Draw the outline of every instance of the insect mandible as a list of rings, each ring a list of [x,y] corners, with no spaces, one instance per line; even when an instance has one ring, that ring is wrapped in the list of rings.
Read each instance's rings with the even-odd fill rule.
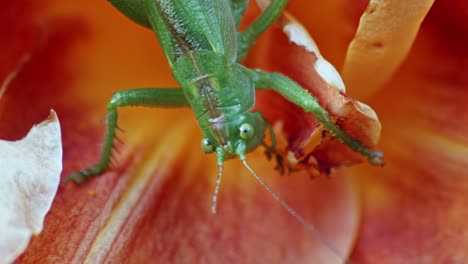
[[[238,63],[244,58],[259,36],[276,20],[287,5],[288,0],[273,0],[260,16],[242,32],[237,31],[249,0],[109,0],[115,7],[132,20],[154,31],[171,67],[173,75],[182,88],[145,88],[119,91],[114,93],[107,107],[107,129],[102,153],[98,162],[93,166],[71,174],[66,178],[80,184],[91,176],[99,175],[109,167],[117,126],[117,108],[128,106],[166,107],[191,107],[195,115],[203,135],[201,147],[205,153],[216,153],[219,170],[213,199],[212,212],[216,212],[216,198],[221,180],[223,164],[226,159],[238,157],[246,167],[267,190],[292,214],[304,224],[308,225],[256,175],[246,161],[246,154],[261,145],[267,146],[264,139],[265,132],[269,130],[273,139],[275,134],[260,112],[250,112],[254,105],[256,89],[272,89],[306,111],[312,113],[323,126],[333,135],[356,152],[360,152],[372,165],[381,165],[383,156],[379,150],[371,150],[339,128],[330,117],[327,111],[321,107],[316,98],[291,79],[279,73],[249,69]]]

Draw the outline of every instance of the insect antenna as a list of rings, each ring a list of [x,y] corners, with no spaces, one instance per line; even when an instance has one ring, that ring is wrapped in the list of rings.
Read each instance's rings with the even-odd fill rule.
[[[318,231],[313,225],[308,222],[294,210],[280,197],[264,182],[262,178],[257,175],[247,162],[246,157],[242,155],[240,159],[244,165],[255,178],[273,197],[276,200],[295,218],[313,235],[316,237],[343,262],[348,264],[352,264],[352,262],[346,259],[335,246]]]
[[[223,173],[223,163],[219,163],[218,166],[218,174],[216,182],[215,188],[212,199],[212,205],[211,210],[212,214],[216,214],[217,201],[217,197],[219,192],[221,181],[221,180]]]

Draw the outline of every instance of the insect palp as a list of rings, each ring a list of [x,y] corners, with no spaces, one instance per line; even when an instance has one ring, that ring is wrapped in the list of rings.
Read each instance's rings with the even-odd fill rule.
[[[251,124],[247,123],[243,123],[239,128],[239,136],[243,139],[249,139],[253,136],[255,131],[254,132],[254,128]]]

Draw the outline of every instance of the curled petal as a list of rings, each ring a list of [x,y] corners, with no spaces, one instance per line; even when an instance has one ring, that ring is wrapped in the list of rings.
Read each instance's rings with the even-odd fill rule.
[[[468,243],[466,234],[468,211],[467,207],[468,177],[468,79],[465,71],[468,67],[468,54],[466,50],[468,28],[459,23],[453,24],[446,23],[455,17],[464,15],[460,9],[453,9],[456,2],[437,2],[422,27],[421,33],[409,57],[386,88],[377,94],[374,99],[380,101],[378,109],[385,129],[382,135],[382,148],[387,154],[387,164],[384,170],[379,171],[362,169],[355,171],[360,175],[364,189],[364,205],[362,230],[354,256],[359,263],[389,263],[406,262],[411,263],[425,261],[432,263],[464,263],[468,258],[466,250]]]
[[[343,77],[348,87],[351,94],[357,98],[366,99],[373,94],[387,82],[393,75],[401,64],[406,58],[410,50],[418,32],[421,24],[435,0],[415,0],[411,1],[403,0],[371,0],[368,4],[366,11],[362,14],[355,37],[349,45],[343,69]]]

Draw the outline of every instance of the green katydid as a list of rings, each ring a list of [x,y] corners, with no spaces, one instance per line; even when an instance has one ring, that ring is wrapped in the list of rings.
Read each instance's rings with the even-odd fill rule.
[[[352,149],[367,157],[372,165],[382,165],[382,152],[368,148],[339,128],[329,116],[328,112],[320,106],[317,100],[298,84],[282,74],[249,69],[239,64],[260,35],[276,20],[287,5],[288,0],[273,0],[260,16],[242,32],[236,32],[249,0],[108,0],[118,9],[132,20],[154,31],[172,69],[173,75],[182,88],[165,89],[161,88],[148,88],[119,91],[114,94],[107,107],[107,131],[102,153],[99,162],[94,166],[71,174],[68,178],[79,184],[91,176],[99,175],[108,168],[112,154],[117,126],[117,108],[128,106],[167,107],[192,107],[203,135],[202,150],[206,153],[216,153],[219,170],[213,199],[212,212],[216,211],[216,199],[221,180],[223,164],[226,159],[239,157],[245,166],[266,189],[293,215],[314,234],[319,235],[314,228],[295,212],[281,199],[255,174],[246,161],[246,154],[261,145],[267,146],[264,140],[265,131],[269,130],[274,140],[274,134],[271,127],[259,112],[251,112],[255,99],[255,89],[272,89],[316,117],[319,122],[337,138]]]

